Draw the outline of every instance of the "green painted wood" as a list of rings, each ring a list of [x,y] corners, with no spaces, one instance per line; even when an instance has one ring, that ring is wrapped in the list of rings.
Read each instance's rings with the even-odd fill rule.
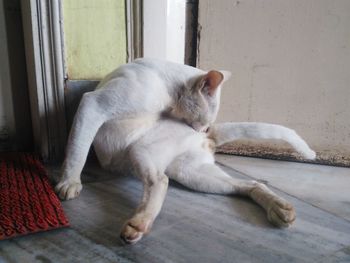
[[[125,0],[63,0],[63,15],[65,48],[65,58],[68,77],[70,80],[85,79],[94,80],[102,78],[112,70],[118,66],[125,63],[127,59],[126,48]]]

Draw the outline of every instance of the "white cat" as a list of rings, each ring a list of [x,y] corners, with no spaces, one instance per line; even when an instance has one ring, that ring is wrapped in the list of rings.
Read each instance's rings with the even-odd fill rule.
[[[269,221],[280,227],[288,227],[295,219],[294,206],[275,194],[264,185],[254,181],[237,180],[228,175],[215,165],[213,150],[215,146],[231,141],[244,138],[267,139],[282,139],[289,143],[306,158],[313,159],[316,155],[308,146],[293,130],[277,125],[258,123],[236,123],[212,124],[216,117],[219,108],[220,88],[229,75],[225,72],[214,71],[206,72],[181,65],[165,62],[143,59],[127,65],[108,76],[99,86],[97,90],[84,96],[77,112],[68,143],[67,155],[63,168],[63,176],[55,188],[61,199],[71,199],[77,196],[81,190],[80,174],[90,143],[94,138],[94,148],[102,167],[114,171],[132,172],[143,181],[144,189],[143,198],[133,217],[126,222],[121,231],[121,238],[127,243],[134,243],[141,239],[143,235],[149,231],[162,206],[168,185],[168,177],[186,186],[198,191],[221,194],[236,194],[249,196],[266,210]],[[183,119],[189,126],[178,120]],[[128,88],[132,84],[138,88]],[[165,90],[161,85],[167,85]],[[152,101],[157,97],[159,101]]]
[[[80,174],[85,163],[88,151],[99,128],[105,123],[111,120],[122,122],[131,119],[138,119],[142,121],[146,115],[149,128],[160,115],[165,113],[182,120],[197,130],[204,130],[216,118],[220,96],[220,88],[223,82],[231,75],[227,71],[212,71],[206,72],[190,66],[153,59],[137,59],[133,63],[125,64],[110,74],[100,83],[95,91],[86,93],[81,100],[72,125],[67,145],[65,158],[62,168],[61,182],[56,186],[56,191],[67,199],[75,198],[81,190]],[[139,129],[134,132],[139,135],[147,130],[147,124],[144,129]]]

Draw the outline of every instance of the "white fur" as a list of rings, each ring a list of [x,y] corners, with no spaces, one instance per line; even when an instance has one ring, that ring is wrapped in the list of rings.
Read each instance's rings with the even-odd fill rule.
[[[129,243],[135,243],[146,233],[150,230],[153,222],[160,211],[166,193],[168,182],[167,177],[175,180],[188,187],[198,191],[220,194],[237,194],[249,196],[266,210],[268,218],[273,224],[282,227],[288,226],[295,220],[295,214],[292,205],[275,194],[264,185],[253,181],[238,180],[231,177],[215,165],[214,155],[207,146],[208,142],[212,139],[219,144],[237,139],[248,138],[275,138],[284,139],[293,146],[297,145],[297,150],[302,154],[311,156],[309,147],[305,144],[298,144],[302,139],[291,130],[281,126],[261,123],[232,123],[216,124],[211,127],[209,134],[198,132],[182,123],[169,119],[160,119],[153,123],[149,116],[139,119],[132,119],[122,122],[115,120],[109,122],[102,126],[94,141],[94,146],[101,165],[107,169],[127,172],[131,171],[144,182],[144,193],[142,201],[132,218],[125,223],[121,235],[124,240]],[[281,136],[282,132],[286,136]],[[289,133],[293,137],[288,137]]]
[[[293,206],[275,194],[264,185],[253,181],[238,180],[231,177],[215,165],[214,155],[209,146],[213,142],[218,144],[243,138],[281,139],[287,141],[300,153],[309,158],[314,158],[315,154],[295,132],[282,126],[258,123],[228,123],[211,125],[208,133],[199,132],[179,121],[168,117],[161,117],[160,113],[167,107],[172,106],[174,89],[194,80],[193,77],[204,72],[192,68],[184,69],[176,64],[142,60],[129,66],[123,67],[106,78],[95,92],[84,95],[75,118],[68,144],[67,154],[63,167],[62,177],[56,188],[61,199],[72,199],[79,195],[82,188],[80,177],[80,173],[85,162],[87,152],[92,141],[97,155],[102,167],[112,170],[130,171],[142,180],[144,187],[143,198],[134,215],[124,225],[121,232],[122,239],[128,243],[134,243],[141,239],[143,235],[149,231],[162,206],[166,194],[169,177],[192,189],[205,192],[221,194],[237,194],[249,196],[266,210],[268,219],[274,224],[281,227],[287,227],[296,219]],[[219,101],[213,111],[216,115]],[[158,100],[154,101],[156,93]],[[224,76],[229,76],[225,71]]]
[[[317,156],[314,151],[310,149],[306,142],[293,130],[283,126],[274,124],[262,123],[254,123],[242,122],[240,123],[223,123],[217,124],[212,126],[210,132],[215,140],[217,145],[221,145],[227,142],[242,139],[276,139],[283,140],[289,143],[298,152],[306,159],[313,159]]]
[[[61,195],[66,194],[63,198],[68,199],[73,198],[80,192],[80,174],[85,163],[88,151],[98,130],[103,125],[111,121],[126,121],[125,127],[129,126],[129,120],[132,119],[142,123],[143,116],[148,116],[149,120],[157,118],[161,113],[172,110],[176,111],[178,101],[177,100],[180,93],[192,95],[191,89],[206,72],[196,68],[184,65],[159,60],[149,59],[139,59],[131,63],[123,65],[113,72],[108,75],[99,85],[95,91],[86,93],[83,95],[74,119],[68,140],[65,159],[62,168],[61,182],[56,188]],[[179,118],[190,117],[194,116],[181,116],[186,114],[183,106]],[[143,133],[141,129],[133,133]],[[222,74],[230,77],[226,72]],[[220,90],[221,86],[216,90]]]
[[[95,138],[94,145],[101,163],[106,168],[113,169],[122,167],[127,170],[130,166],[135,175],[144,182],[144,197],[136,213],[123,227],[122,236],[126,242],[133,243],[139,240],[143,234],[149,231],[152,224],[159,212],[163,203],[167,187],[167,177],[171,178],[192,189],[205,192],[221,194],[239,194],[249,196],[267,211],[268,218],[273,224],[283,227],[288,226],[294,221],[295,217],[292,205],[275,194],[264,185],[253,181],[238,180],[231,177],[215,165],[214,155],[207,146],[210,137],[219,144],[238,139],[247,138],[282,139],[290,143],[302,154],[314,158],[314,153],[300,137],[293,131],[282,126],[262,123],[228,123],[212,125],[208,134],[196,131],[180,122],[169,119],[159,119],[153,127],[149,128],[145,134],[131,141],[120,132],[116,132],[119,128],[117,122],[110,126],[110,130],[100,130]],[[110,145],[123,145],[125,149],[119,148],[114,152]],[[128,152],[121,155],[120,152]]]

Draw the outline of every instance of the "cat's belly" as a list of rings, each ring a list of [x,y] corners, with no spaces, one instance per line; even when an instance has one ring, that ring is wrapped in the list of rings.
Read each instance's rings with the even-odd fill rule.
[[[123,164],[127,158],[126,156],[128,148],[131,144],[137,140],[149,130],[158,119],[158,115],[145,115],[135,119],[119,120],[114,119],[107,122],[100,128],[94,140],[93,145],[99,161],[102,167],[111,170],[116,170],[123,169]]]

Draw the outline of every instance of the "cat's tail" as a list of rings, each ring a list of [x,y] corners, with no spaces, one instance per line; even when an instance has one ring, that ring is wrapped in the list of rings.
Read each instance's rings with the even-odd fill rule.
[[[238,123],[225,123],[215,124],[210,127],[209,132],[209,137],[215,140],[217,146],[221,145],[225,143],[230,142],[241,139],[279,139],[285,141],[290,144],[293,148],[305,158],[310,159],[315,159],[316,154],[298,134],[293,130],[283,126],[279,125],[264,123],[257,123],[242,122]]]

